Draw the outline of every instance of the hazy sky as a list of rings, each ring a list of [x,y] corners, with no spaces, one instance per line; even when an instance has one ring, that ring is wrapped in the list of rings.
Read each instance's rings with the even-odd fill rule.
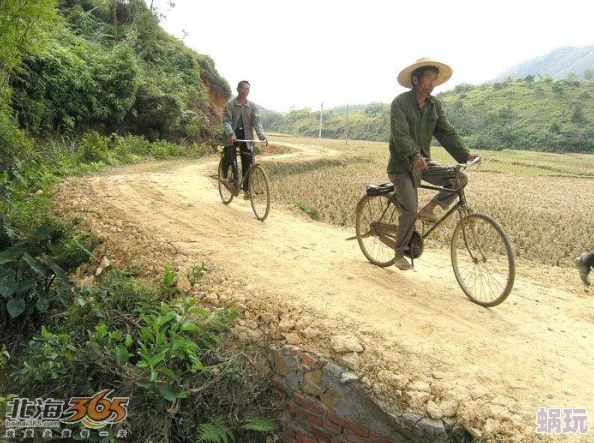
[[[467,1],[327,0],[301,0],[292,2],[280,0],[224,1],[174,0],[175,6],[169,9],[167,0],[153,0],[153,4],[164,16],[160,24],[167,32],[181,39],[191,48],[212,58],[218,71],[229,83],[234,93],[238,80],[247,79],[251,84],[250,99],[269,110],[286,111],[293,107],[319,109],[323,101],[325,109],[348,104],[387,103],[404,90],[396,81],[398,71],[422,57],[433,57],[452,66],[454,73],[452,79],[440,88],[447,91],[460,83],[480,84],[491,79],[509,67],[564,46],[581,47],[594,44],[592,18],[594,7],[592,0],[564,0],[556,3],[530,0]]]

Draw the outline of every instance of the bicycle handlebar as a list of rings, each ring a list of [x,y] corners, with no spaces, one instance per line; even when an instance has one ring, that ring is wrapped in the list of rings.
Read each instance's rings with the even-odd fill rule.
[[[237,139],[234,141],[239,142],[249,142],[262,143],[266,143],[266,141],[258,140],[245,140]]]
[[[474,166],[478,166],[481,162],[481,157],[477,156],[471,161],[463,163],[456,163],[447,165],[441,164],[439,162],[432,160],[426,163],[430,167],[434,167],[447,169],[456,168],[465,168]]]

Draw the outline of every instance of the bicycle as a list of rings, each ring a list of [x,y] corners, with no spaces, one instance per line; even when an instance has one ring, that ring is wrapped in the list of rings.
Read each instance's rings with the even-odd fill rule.
[[[444,224],[449,217],[458,212],[460,218],[454,229],[451,242],[451,260],[455,276],[464,293],[471,301],[486,307],[496,306],[504,301],[512,290],[515,278],[515,262],[510,242],[500,225],[488,215],[475,212],[469,208],[463,188],[457,190],[421,183],[420,188],[438,191],[445,190],[457,193],[458,201],[434,223],[422,222],[421,234],[415,227],[405,255],[409,257],[414,265],[414,260],[422,255],[424,247],[424,239]],[[394,262],[394,248],[398,224],[398,210],[392,182],[379,185],[367,185],[366,193],[358,203],[356,211],[356,236],[348,239],[357,239],[362,252],[371,263],[381,267],[391,266]],[[430,161],[429,167],[439,167],[454,171],[458,181],[460,169],[480,164],[480,157],[474,161],[460,164],[442,165]],[[433,224],[430,228],[425,230],[427,224]]]
[[[220,147],[221,157],[219,164],[217,177],[219,193],[224,204],[229,205],[234,197],[238,196],[243,185],[246,179],[248,182],[248,188],[252,209],[257,219],[263,221],[268,217],[270,209],[270,192],[267,174],[262,166],[256,162],[255,156],[254,143],[266,143],[258,140],[237,140],[237,143],[243,142],[247,143],[248,148],[248,152],[240,152],[241,155],[252,155],[252,163],[244,177],[240,181],[239,176],[237,160],[237,155],[233,156],[233,160],[231,166],[225,175],[223,164],[223,148]]]

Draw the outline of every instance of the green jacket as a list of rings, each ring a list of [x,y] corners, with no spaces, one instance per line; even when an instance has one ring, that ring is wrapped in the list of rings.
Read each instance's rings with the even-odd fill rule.
[[[396,97],[391,104],[391,133],[389,146],[390,156],[387,170],[388,174],[392,174],[411,171],[416,187],[420,184],[421,174],[413,168],[412,157],[416,154],[420,154],[424,157],[430,158],[430,146],[433,135],[454,159],[459,162],[466,162],[470,154],[457,132],[449,123],[443,111],[441,103],[437,98],[430,96],[426,99],[425,110],[420,110],[413,89]]]

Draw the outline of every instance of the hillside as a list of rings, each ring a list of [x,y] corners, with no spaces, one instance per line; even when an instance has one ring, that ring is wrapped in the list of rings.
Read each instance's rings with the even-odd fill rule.
[[[58,1],[57,14],[40,29],[40,40],[44,43],[24,56],[21,65],[9,78],[12,91],[11,111],[22,129],[30,134],[45,135],[59,133],[80,134],[90,130],[98,131],[107,135],[112,133],[141,135],[150,140],[164,139],[175,142],[193,141],[216,136],[222,108],[231,91],[227,82],[218,74],[213,60],[208,55],[198,54],[164,31],[159,24],[159,16],[141,0],[105,2],[98,0]]]
[[[527,76],[549,76],[554,80],[562,80],[574,75],[576,79],[594,80],[594,44],[583,48],[565,47],[556,49],[545,55],[523,62],[504,71],[495,78],[494,81],[501,81],[508,78],[517,79],[523,78]]]
[[[468,145],[477,149],[516,149],[551,152],[594,152],[594,81],[553,80],[549,77],[538,80],[531,76],[521,80],[500,82],[478,86],[463,84],[436,96],[442,100],[448,119],[457,128]],[[338,114],[331,111],[324,111],[322,136],[328,138],[346,138],[373,141],[387,141],[389,137],[389,124],[390,104],[375,104],[367,105],[363,110],[351,113],[347,122],[346,114]],[[293,111],[284,115],[270,113],[265,116],[265,126],[270,130],[312,137],[317,136],[319,129],[319,113],[306,109]]]

